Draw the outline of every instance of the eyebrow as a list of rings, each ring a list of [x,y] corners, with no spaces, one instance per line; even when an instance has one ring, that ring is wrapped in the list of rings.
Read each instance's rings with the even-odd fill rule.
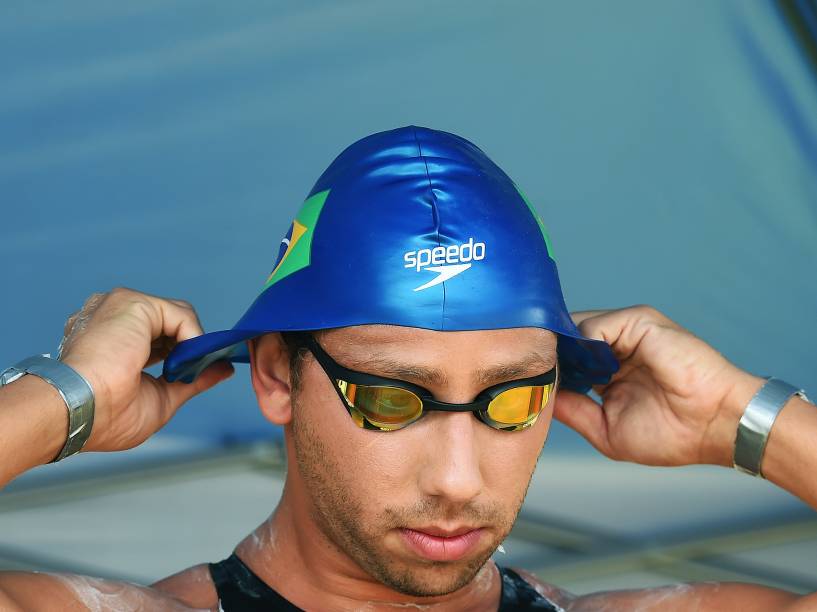
[[[445,385],[449,382],[446,374],[440,369],[401,363],[389,358],[376,356],[362,360],[357,360],[353,369],[361,368],[367,371],[373,369],[388,377],[404,379],[412,379],[427,384]],[[474,375],[477,382],[486,386],[491,383],[529,377],[550,369],[554,366],[553,359],[547,360],[540,354],[534,352],[515,362],[478,369]]]

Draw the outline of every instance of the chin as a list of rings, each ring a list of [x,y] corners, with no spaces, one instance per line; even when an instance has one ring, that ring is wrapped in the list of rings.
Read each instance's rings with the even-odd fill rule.
[[[404,565],[397,566],[393,564],[377,567],[374,573],[376,578],[385,585],[403,594],[418,597],[430,597],[447,595],[459,590],[472,582],[489,559],[492,551],[488,550],[478,554],[471,558],[453,562],[408,563]]]

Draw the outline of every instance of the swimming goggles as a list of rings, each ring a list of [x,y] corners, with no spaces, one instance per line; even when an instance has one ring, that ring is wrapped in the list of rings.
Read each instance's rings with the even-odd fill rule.
[[[345,368],[326,353],[311,333],[299,331],[295,332],[284,332],[294,340],[296,345],[305,347],[310,351],[329,378],[347,410],[358,427],[371,430],[390,431],[400,429],[416,421],[428,411],[473,412],[478,419],[493,428],[505,431],[515,431],[532,426],[547,403],[557,384],[557,366],[540,375],[501,383],[487,388],[480,392],[474,401],[469,403],[449,403],[435,400],[431,392],[420,386],[401,380],[382,377]]]

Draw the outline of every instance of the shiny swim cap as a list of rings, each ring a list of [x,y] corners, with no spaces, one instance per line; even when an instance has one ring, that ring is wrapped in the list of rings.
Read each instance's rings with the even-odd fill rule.
[[[283,238],[277,259],[257,298],[232,329],[208,333],[179,343],[165,359],[163,373],[166,380],[192,382],[206,366],[219,359],[249,363],[247,340],[268,332],[321,329],[366,324],[389,324],[443,331],[536,327],[556,332],[563,387],[584,392],[593,384],[606,384],[619,365],[607,343],[581,336],[570,317],[563,298],[551,244],[543,222],[517,185],[473,143],[452,133],[408,125],[364,137],[343,150],[318,179]]]

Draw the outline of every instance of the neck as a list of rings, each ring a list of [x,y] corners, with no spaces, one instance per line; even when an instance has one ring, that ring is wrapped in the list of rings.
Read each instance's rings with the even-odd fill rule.
[[[330,541],[315,523],[309,511],[295,511],[306,506],[297,504],[288,478],[280,503],[272,515],[237,546],[236,553],[262,580],[291,602],[304,609],[360,609],[371,611],[404,608],[427,610],[497,610],[501,589],[498,571],[493,561],[489,560],[468,585],[450,594],[432,597],[416,597],[402,594],[377,581],[365,572],[348,556]]]

